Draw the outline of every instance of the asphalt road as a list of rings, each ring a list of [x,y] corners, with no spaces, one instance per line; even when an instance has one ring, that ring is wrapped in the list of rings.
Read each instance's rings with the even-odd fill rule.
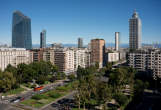
[[[11,100],[15,100],[19,97],[23,98],[23,100],[25,100],[30,99],[33,95],[38,94],[40,94],[48,91],[51,90],[55,89],[56,87],[65,85],[66,83],[63,82],[65,81],[61,81],[59,82],[48,85],[43,88],[43,91],[35,91],[31,90],[24,93],[18,94],[14,96],[10,97],[6,97],[2,100],[1,98],[0,103],[0,110],[11,110],[9,109],[14,110],[18,110],[18,108],[16,109],[14,109],[15,108],[10,105],[17,104],[21,101],[15,102]],[[11,109],[12,107],[13,109]]]
[[[21,109],[11,106],[10,104],[0,103],[0,110],[21,110]]]

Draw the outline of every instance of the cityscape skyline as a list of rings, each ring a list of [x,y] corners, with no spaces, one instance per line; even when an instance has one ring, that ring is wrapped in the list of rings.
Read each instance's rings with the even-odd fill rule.
[[[44,4],[48,4],[59,5],[54,9],[58,8],[60,12],[55,12],[51,6],[52,5],[48,5],[48,8],[43,10],[36,10],[45,3],[42,0],[39,4],[39,6],[33,7],[37,2],[30,0],[31,7],[32,11],[30,11],[26,8],[30,4],[25,1],[21,2],[9,3],[6,1],[1,1],[2,6],[1,11],[3,14],[0,16],[2,20],[0,21],[2,25],[0,27],[1,36],[0,36],[2,40],[0,42],[3,43],[11,44],[11,17],[14,10],[19,10],[23,13],[31,18],[31,24],[33,44],[39,44],[39,34],[44,27],[48,31],[47,44],[55,42],[70,43],[77,44],[77,37],[83,37],[85,45],[90,42],[90,39],[97,38],[102,38],[107,41],[105,42],[114,43],[114,38],[116,30],[117,31],[121,32],[121,43],[128,43],[129,35],[128,28],[128,21],[132,14],[135,8],[141,17],[143,26],[142,43],[151,43],[159,40],[160,35],[161,37],[161,32],[159,32],[161,25],[160,19],[161,17],[158,12],[159,12],[161,2],[158,0],[153,1],[149,0],[144,6],[145,0],[141,1],[136,0],[135,4],[127,0],[127,2],[122,3],[118,1],[103,1],[98,3],[97,0],[93,1],[81,2],[79,0],[76,2],[72,2],[72,0],[70,2],[66,2],[62,0],[64,2],[52,1],[54,2],[49,1],[49,2]],[[114,9],[109,5],[117,3],[116,7],[122,7],[120,11],[119,8]],[[92,9],[85,10],[87,7],[87,5]],[[154,7],[153,9],[149,9],[148,6]],[[65,8],[61,7],[65,5]],[[1,21],[3,21],[5,17],[5,22]],[[76,9],[74,12],[73,8]],[[8,10],[4,9],[8,8]],[[125,8],[123,6],[124,6],[125,4]],[[98,6],[98,8],[95,7]]]

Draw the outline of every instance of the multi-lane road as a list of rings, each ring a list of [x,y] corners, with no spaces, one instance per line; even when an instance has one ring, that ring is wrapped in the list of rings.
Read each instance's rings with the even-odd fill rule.
[[[10,105],[15,105],[19,103],[21,100],[25,100],[29,99],[36,94],[38,94],[46,92],[50,90],[52,90],[59,86],[62,86],[66,84],[64,80],[60,80],[62,81],[59,81],[55,83],[50,84],[45,86],[44,87],[41,91],[37,91],[31,90],[27,91],[24,93],[17,94],[11,97],[6,97],[0,100],[0,110],[10,110],[10,109],[16,110],[18,109],[14,109],[15,108]]]

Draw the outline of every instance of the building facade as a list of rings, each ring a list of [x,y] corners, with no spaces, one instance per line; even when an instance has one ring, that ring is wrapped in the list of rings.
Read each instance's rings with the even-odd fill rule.
[[[161,78],[161,51],[156,49],[149,49],[147,50],[141,50],[129,53],[128,56],[128,65],[131,67],[135,68],[139,71],[145,71],[150,72],[153,77],[157,77]]]
[[[89,67],[90,65],[90,51],[86,48],[80,48],[82,49],[79,48],[77,49],[75,49],[74,52],[74,68],[76,72],[78,67],[79,66],[83,68]]]
[[[116,62],[120,60],[119,57],[119,53],[117,52],[108,52],[107,55],[107,62]]]
[[[30,50],[31,62],[47,61],[50,61],[53,65],[54,63],[54,49],[50,48],[42,48],[38,49],[34,49]]]
[[[20,12],[19,11],[15,11],[13,14],[12,29],[12,47],[15,48],[21,48],[32,49],[32,44],[31,29],[31,19],[28,17],[24,15]]]
[[[83,48],[83,39],[82,38],[78,38],[78,48]]]
[[[102,68],[104,66],[105,62],[104,63],[105,51],[105,40],[101,39],[92,39],[91,42],[91,64],[93,65],[97,63],[99,63],[99,68]]]
[[[73,73],[74,71],[74,50],[73,50],[66,48],[61,48],[57,49],[54,49],[54,54],[55,62],[54,62],[57,67],[58,67],[60,72],[63,72],[67,74],[69,73]]]
[[[5,68],[10,64],[11,64],[11,65],[16,67],[17,65],[22,63],[29,64],[31,60],[30,59],[30,52],[27,50],[23,48],[0,48],[0,68],[3,72]]]
[[[133,17],[129,19],[129,48],[134,50],[142,48],[141,47],[141,19],[139,17],[137,12],[135,11],[132,16]]]
[[[40,48],[46,48],[46,30],[43,30],[40,34]]]
[[[120,32],[115,32],[115,50],[118,51],[119,51],[120,39]]]

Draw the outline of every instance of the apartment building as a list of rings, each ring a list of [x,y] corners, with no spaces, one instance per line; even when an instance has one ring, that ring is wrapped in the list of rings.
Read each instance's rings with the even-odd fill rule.
[[[105,63],[104,61],[105,49],[105,40],[101,39],[92,39],[91,42],[90,46],[91,44],[91,64],[95,65],[93,64],[98,63],[99,63],[99,68],[102,68]]]
[[[107,62],[114,62],[119,61],[119,53],[117,52],[110,52],[106,53],[107,57],[106,58]]]
[[[34,49],[30,50],[30,55],[31,53],[30,57],[31,55],[31,62],[35,62],[38,61],[38,62],[42,60],[43,61],[50,61],[53,65],[54,63],[54,49],[52,48],[42,48],[38,49]]]
[[[158,77],[161,78],[161,50],[155,49],[149,49],[145,50],[145,49],[143,50],[139,50],[134,52],[130,52],[128,55],[128,62],[129,66],[135,68],[139,71],[147,71],[152,73],[150,74],[154,77]]]
[[[29,64],[31,60],[30,59],[30,52],[27,50],[23,48],[0,48],[0,68],[3,72],[5,68],[10,64],[11,64],[11,65],[16,67],[18,64],[24,63]]]
[[[60,72],[63,72],[68,74],[69,73],[74,72],[74,50],[73,50],[66,48],[58,48],[60,49],[55,49],[54,52],[54,58],[55,62],[54,62],[56,66],[58,66]]]
[[[90,65],[90,51],[86,48],[76,48],[74,51],[74,68],[76,72],[78,67],[79,66],[83,67],[83,68],[91,66]]]

